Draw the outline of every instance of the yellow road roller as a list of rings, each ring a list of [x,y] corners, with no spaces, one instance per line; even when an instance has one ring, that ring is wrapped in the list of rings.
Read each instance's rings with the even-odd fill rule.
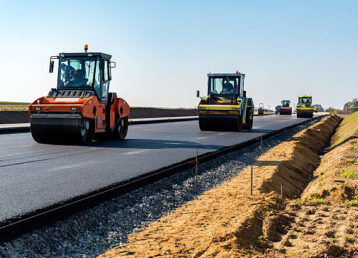
[[[239,131],[242,129],[247,129],[251,130],[253,126],[253,120],[254,104],[252,98],[246,97],[246,92],[244,89],[244,84],[245,74],[241,74],[237,70],[236,73],[208,73],[208,96],[202,97],[198,106],[199,120],[199,126],[202,131],[213,130]],[[197,97],[200,97],[200,92],[197,90]]]
[[[296,108],[297,118],[301,118],[305,117],[308,118],[312,118],[313,116],[314,109],[312,106],[312,96],[299,96],[298,99],[298,103]]]

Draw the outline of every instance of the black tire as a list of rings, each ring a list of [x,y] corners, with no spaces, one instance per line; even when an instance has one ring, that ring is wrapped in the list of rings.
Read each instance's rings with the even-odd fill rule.
[[[93,132],[93,124],[91,120],[89,119],[83,119],[81,120],[80,133],[80,143],[86,144],[90,144],[92,140]]]
[[[239,116],[237,121],[235,122],[234,129],[236,131],[241,131],[243,127],[242,116]]]
[[[246,120],[244,126],[243,124],[243,129],[246,129],[251,130],[253,126],[253,113],[252,109],[249,109],[246,116]]]
[[[120,118],[118,115],[116,118],[115,129],[113,132],[113,138],[117,140],[123,141],[125,138],[127,134],[128,130],[128,117]]]

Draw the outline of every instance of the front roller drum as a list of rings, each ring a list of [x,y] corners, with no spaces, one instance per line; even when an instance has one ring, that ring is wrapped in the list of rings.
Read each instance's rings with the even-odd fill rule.
[[[297,111],[297,118],[313,118],[313,112],[307,112]]]
[[[218,115],[220,116],[213,116],[203,117],[199,116],[199,127],[201,131],[239,131],[243,128],[242,118],[241,116],[235,117],[228,117],[222,116]]]
[[[77,143],[88,144],[91,142],[93,134],[93,120],[84,118],[79,119],[59,118],[32,118],[30,122],[31,133],[35,141],[41,143],[71,143],[75,142]]]

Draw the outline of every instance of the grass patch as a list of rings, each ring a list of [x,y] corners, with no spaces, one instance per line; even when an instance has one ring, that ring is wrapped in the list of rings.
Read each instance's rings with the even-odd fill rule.
[[[302,232],[304,230],[300,227],[298,227],[294,229],[296,232]]]
[[[325,199],[319,198],[314,198],[312,199],[308,202],[312,205],[329,205],[330,203],[330,202],[323,200]]]
[[[346,159],[346,162],[349,163],[353,164],[356,163],[356,160],[352,158],[353,159]]]
[[[358,171],[357,169],[347,168],[345,169],[341,169],[343,170],[340,174],[340,176],[345,178],[348,179],[353,179],[358,177]]]
[[[337,237],[330,237],[330,242],[333,243],[337,242]]]
[[[358,149],[358,146],[356,145],[351,145],[350,148],[351,150],[355,150]]]
[[[349,206],[347,207],[352,206],[358,207],[358,200],[346,200],[346,206]]]
[[[347,236],[346,239],[348,242],[354,242],[354,238],[351,236]]]

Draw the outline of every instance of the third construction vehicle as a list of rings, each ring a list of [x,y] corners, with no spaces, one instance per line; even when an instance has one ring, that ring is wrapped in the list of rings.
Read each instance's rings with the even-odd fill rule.
[[[47,96],[41,97],[34,101],[29,107],[31,132],[34,140],[40,143],[72,141],[80,142],[86,144],[91,142],[92,138],[96,135],[101,135],[105,134],[115,139],[123,140],[126,136],[128,128],[128,119],[130,112],[130,108],[128,104],[124,99],[117,97],[117,94],[109,92],[109,86],[111,79],[111,69],[115,67],[115,62],[111,61],[111,55],[99,52],[87,52],[89,46],[85,45],[85,52],[71,53],[61,53],[57,56],[50,57],[50,74],[54,69],[54,59],[59,59],[58,72],[57,88],[51,89]]]
[[[211,130],[222,130],[239,131],[242,129],[252,129],[253,125],[253,120],[254,104],[252,98],[248,98],[244,89],[244,84],[245,74],[239,73],[238,71],[235,73],[208,73],[208,95],[201,98],[198,108],[199,116],[199,126],[202,131]],[[197,90],[197,98],[201,93]]]
[[[290,105],[290,100],[282,100],[281,102],[281,106],[279,110],[280,115],[291,115],[292,113],[292,107]]]
[[[305,117],[312,118],[313,116],[314,109],[312,106],[312,96],[299,96],[298,99],[298,103],[296,109],[297,117],[300,118]]]

